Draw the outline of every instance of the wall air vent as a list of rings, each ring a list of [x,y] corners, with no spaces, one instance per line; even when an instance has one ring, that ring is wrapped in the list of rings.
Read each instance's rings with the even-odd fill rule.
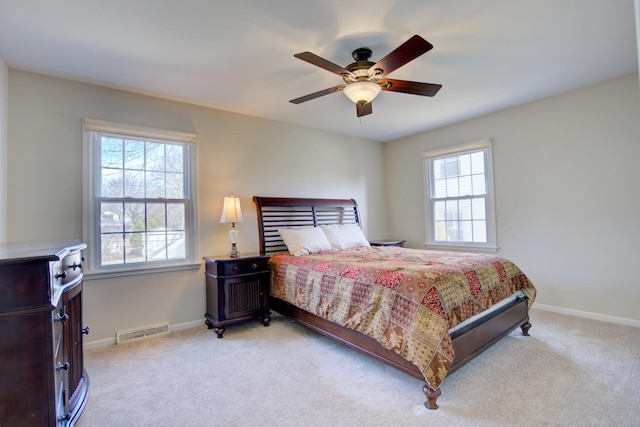
[[[152,336],[167,334],[170,332],[170,328],[169,323],[164,323],[162,324],[148,326],[132,330],[124,331],[118,331],[116,334],[116,344],[122,344],[120,343],[130,342],[134,340],[138,340]]]

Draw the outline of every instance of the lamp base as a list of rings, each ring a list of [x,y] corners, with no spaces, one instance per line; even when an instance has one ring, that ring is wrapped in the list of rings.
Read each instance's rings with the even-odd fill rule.
[[[232,243],[231,250],[228,254],[229,257],[232,258],[236,258],[240,257],[240,254],[238,250],[237,249],[236,243]]]

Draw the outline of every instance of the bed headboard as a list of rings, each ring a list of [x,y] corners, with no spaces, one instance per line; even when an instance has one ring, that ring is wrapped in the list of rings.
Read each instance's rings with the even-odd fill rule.
[[[254,196],[253,200],[256,205],[259,233],[260,251],[261,255],[268,255],[288,251],[278,231],[282,228],[296,228],[334,224],[356,224],[361,225],[357,202],[353,199],[323,199],[264,197]]]

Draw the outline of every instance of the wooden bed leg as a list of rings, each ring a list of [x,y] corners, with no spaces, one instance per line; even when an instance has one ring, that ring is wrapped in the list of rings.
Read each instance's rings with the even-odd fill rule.
[[[439,389],[434,390],[426,384],[423,387],[423,392],[427,400],[424,404],[427,409],[434,410],[438,408],[437,401],[441,394],[441,390]]]
[[[270,313],[263,315],[262,321],[264,326],[266,327],[269,326],[271,318],[270,315]]]
[[[529,334],[528,332],[531,327],[532,326],[530,322],[526,321],[528,322],[526,322],[520,326],[522,333],[523,336],[529,336]]]

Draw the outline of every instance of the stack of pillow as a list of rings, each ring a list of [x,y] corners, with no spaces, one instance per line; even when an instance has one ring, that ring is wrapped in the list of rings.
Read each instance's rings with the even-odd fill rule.
[[[323,251],[333,251],[347,249],[355,247],[368,247],[370,246],[361,229],[357,224],[335,224],[331,225],[321,225],[317,227],[311,227],[295,229],[280,229],[278,230],[290,254],[295,256],[306,255]]]

